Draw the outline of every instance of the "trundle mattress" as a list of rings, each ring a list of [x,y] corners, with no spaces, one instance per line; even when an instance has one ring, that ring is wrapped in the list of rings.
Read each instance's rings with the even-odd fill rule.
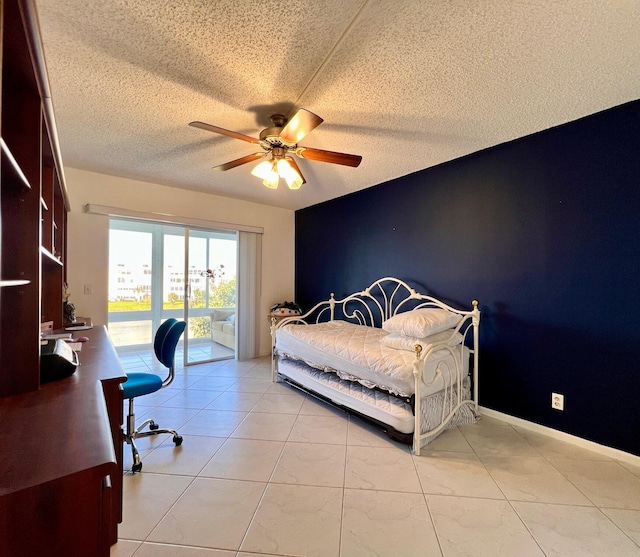
[[[402,434],[413,435],[415,428],[415,419],[410,404],[390,394],[367,388],[356,382],[342,380],[333,373],[327,373],[310,367],[300,361],[281,358],[278,364],[279,373],[304,388],[338,405],[352,410],[379,423],[385,424]],[[448,412],[447,408],[451,408],[457,397],[457,386],[446,391],[442,391],[422,398],[420,428],[422,432],[430,431],[439,425]],[[472,407],[468,405],[462,405],[447,427],[476,423],[477,417]],[[470,399],[470,383],[468,379],[463,382],[463,399]],[[438,434],[425,438],[420,443],[422,447]]]
[[[415,422],[411,407],[408,403],[388,393],[372,390],[356,382],[343,380],[333,373],[328,373],[309,367],[300,361],[283,358],[278,361],[278,371],[306,388],[311,390],[341,406],[345,406],[390,426],[402,433],[413,433]]]

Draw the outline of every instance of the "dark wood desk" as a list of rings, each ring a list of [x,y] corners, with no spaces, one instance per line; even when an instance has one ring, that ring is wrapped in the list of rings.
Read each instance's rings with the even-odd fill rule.
[[[42,385],[39,391],[0,399],[0,557],[65,556],[109,556],[109,546],[117,541],[117,525],[122,519],[122,464],[123,442],[122,426],[123,400],[120,384],[127,379],[104,326],[75,333],[89,338],[79,353],[80,366],[71,377]]]

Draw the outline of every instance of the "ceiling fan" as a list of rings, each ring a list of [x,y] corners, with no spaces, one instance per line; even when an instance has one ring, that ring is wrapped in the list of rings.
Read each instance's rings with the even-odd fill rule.
[[[324,119],[301,107],[289,121],[283,114],[273,114],[270,118],[273,125],[261,131],[258,138],[197,121],[192,122],[188,125],[198,128],[259,145],[263,150],[214,167],[214,170],[225,171],[241,165],[271,156],[268,160],[264,160],[252,170],[252,174],[263,179],[263,185],[273,189],[277,188],[280,177],[284,178],[290,189],[298,189],[306,181],[291,154],[305,159],[355,167],[360,166],[361,156],[301,146],[297,145],[305,136],[322,123]]]

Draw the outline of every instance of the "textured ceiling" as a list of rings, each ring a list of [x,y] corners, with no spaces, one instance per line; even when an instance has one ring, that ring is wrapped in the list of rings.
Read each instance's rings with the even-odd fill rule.
[[[72,167],[249,200],[292,209],[306,207],[614,106],[640,97],[640,2],[636,0],[482,0],[296,0],[292,1],[212,0],[36,0],[64,163]],[[300,144],[364,156],[358,169],[297,159],[308,182],[298,191],[266,189],[250,172],[254,163],[223,172],[212,171],[212,167],[255,152],[255,145],[187,126],[190,121],[198,120],[253,136],[269,124],[270,113],[291,113],[303,106],[326,120]]]

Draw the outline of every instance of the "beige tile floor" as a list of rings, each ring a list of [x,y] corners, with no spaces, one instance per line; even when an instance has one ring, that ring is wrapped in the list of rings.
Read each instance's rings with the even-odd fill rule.
[[[138,417],[153,416],[164,426],[176,427],[184,437],[183,446],[175,448],[169,436],[140,440],[143,458],[142,474],[124,474],[124,520],[119,529],[120,541],[112,548],[111,557],[233,557],[306,556],[320,557],[503,556],[640,556],[640,468],[483,416],[478,424],[448,430],[417,457],[356,418],[351,418],[284,385],[270,382],[270,360],[263,358],[247,362],[225,361],[180,368],[172,386],[137,401]],[[149,353],[121,354],[125,370],[158,369]],[[131,466],[130,449],[125,445],[125,466]]]

